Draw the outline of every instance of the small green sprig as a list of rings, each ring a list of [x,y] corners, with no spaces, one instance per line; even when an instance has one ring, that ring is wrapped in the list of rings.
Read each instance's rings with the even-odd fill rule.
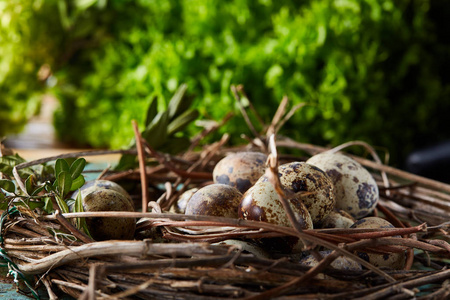
[[[0,209],[7,209],[11,201],[20,200],[32,209],[39,207],[48,213],[54,212],[52,201],[54,198],[62,213],[69,213],[69,202],[75,200],[66,199],[68,194],[78,189],[84,185],[85,181],[84,177],[82,173],[86,165],[86,160],[83,158],[78,158],[69,165],[68,161],[64,159],[57,159],[53,168],[48,168],[46,164],[34,169],[30,168],[22,169],[26,172],[19,172],[20,177],[27,175],[24,184],[25,190],[21,192],[16,188],[16,184],[13,179],[12,170],[14,166],[25,161],[16,156],[11,157],[0,157],[0,170],[4,175],[5,179],[0,179]]]
[[[154,98],[148,107],[145,124],[145,128],[140,135],[155,149],[159,150],[166,153],[178,153],[188,148],[190,144],[190,140],[186,137],[180,135],[181,131],[192,122],[198,118],[199,112],[195,109],[189,108],[192,104],[193,98],[186,95],[187,85],[182,83],[169,102],[166,110],[158,111],[156,98]],[[120,160],[116,168],[118,170],[123,170],[133,168],[137,166],[137,160],[135,155],[123,155]],[[130,149],[136,146],[134,140],[130,143]]]

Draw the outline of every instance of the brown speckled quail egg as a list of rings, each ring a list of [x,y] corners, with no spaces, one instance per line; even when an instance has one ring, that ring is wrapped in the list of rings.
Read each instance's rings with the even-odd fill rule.
[[[377,267],[382,267],[392,269],[402,269],[405,264],[405,258],[406,260],[405,252],[393,253],[395,252],[383,254],[364,252],[357,251],[356,254],[360,257]],[[392,224],[386,220],[379,217],[366,217],[355,222],[351,227],[352,228],[366,229],[371,228],[395,228]],[[399,235],[394,237],[400,237]]]
[[[134,236],[136,225],[136,220],[133,218],[121,218],[117,217],[111,218],[93,217],[91,218],[86,218],[86,223],[89,231],[93,239],[98,241],[105,240],[111,240],[118,239],[122,240],[127,239],[132,239]],[[134,208],[127,197],[120,193],[110,189],[98,189],[86,195],[83,199],[83,207],[85,212],[106,211],[124,211],[133,212]]]
[[[336,189],[336,208],[341,209],[351,214],[354,218],[359,219],[368,215],[373,211],[378,201],[379,195],[378,187],[372,175],[360,164],[353,159],[345,155],[328,151],[316,155],[307,160],[307,163],[317,166],[326,172],[331,179]]]
[[[132,205],[134,206],[134,204],[128,192],[120,185],[115,182],[107,180],[90,180],[92,181],[87,181],[80,189],[74,192],[71,196],[72,199],[76,199],[77,196],[80,191],[81,193],[82,198],[83,198],[88,194],[95,191],[100,189],[104,189],[113,190],[122,194],[127,197]]]
[[[283,206],[272,184],[267,181],[259,181],[247,191],[242,198],[239,208],[239,218],[247,220],[261,221],[283,226],[292,227]],[[263,247],[270,252],[284,252],[301,251],[303,244],[296,237],[288,237],[284,238],[265,239],[261,242],[265,245]],[[297,221],[303,229],[313,229],[313,224],[310,215],[306,207],[299,198],[291,198],[289,203]]]
[[[181,194],[176,202],[171,207],[169,211],[173,213],[185,214],[185,208],[186,210],[187,203],[192,196],[198,191],[198,188],[192,188],[187,190]]]
[[[249,189],[265,172],[265,164],[268,156],[259,152],[236,152],[226,156],[217,163],[213,171],[213,179],[215,183],[227,184],[237,188],[242,193]]]
[[[354,224],[355,220],[351,215],[342,210],[338,210],[340,211],[333,211],[329,214],[323,219],[321,220],[320,225],[321,228],[349,228]]]
[[[278,170],[281,184],[288,190],[295,193],[302,192],[310,192],[310,195],[304,195],[300,198],[308,210],[310,214],[313,223],[315,224],[324,218],[333,210],[335,202],[334,186],[326,174],[320,169],[304,162],[292,162],[279,166]],[[268,181],[267,177],[264,175],[258,181]]]
[[[290,223],[279,197],[272,184],[267,181],[259,181],[245,193],[239,206],[239,218],[249,220],[253,220],[267,222],[283,226],[290,227]],[[292,209],[297,220],[305,230],[313,228],[311,217],[307,209],[300,199],[294,198],[289,200]]]
[[[341,256],[337,258],[329,265],[332,267],[339,270],[346,270],[350,271],[355,270],[362,270],[362,265],[357,262],[353,260],[350,258],[343,256]],[[313,267],[319,264],[319,262],[313,255],[309,255],[300,260],[300,264],[305,265],[311,267]],[[328,250],[324,251],[319,251],[319,252],[322,257],[325,257],[331,254],[332,252],[331,250]],[[326,277],[322,275],[324,274],[319,274],[319,278],[324,278]]]
[[[237,189],[231,186],[223,184],[210,184],[200,189],[193,194],[187,203],[185,211],[185,215],[204,215],[228,217],[237,219],[238,209],[242,195]]]

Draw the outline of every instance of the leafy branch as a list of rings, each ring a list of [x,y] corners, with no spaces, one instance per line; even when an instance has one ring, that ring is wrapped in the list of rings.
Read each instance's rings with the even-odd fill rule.
[[[191,123],[198,118],[199,112],[195,109],[190,108],[194,98],[186,96],[187,84],[182,84],[177,90],[169,102],[166,110],[158,111],[157,104],[157,98],[155,97],[150,104],[147,110],[145,123],[145,127],[141,134],[145,141],[155,149],[168,153],[178,153],[186,149],[190,146],[190,139],[181,135],[181,131],[187,127]],[[134,168],[138,165],[137,160],[135,155],[129,155],[125,154],[121,158],[116,168],[118,170],[122,170]],[[135,141],[132,141],[129,147],[130,149],[136,146]]]
[[[66,199],[69,193],[81,188],[86,183],[82,173],[86,165],[86,161],[83,157],[75,160],[69,165],[68,161],[64,159],[57,159],[53,168],[43,164],[32,169],[31,167],[17,170],[16,165],[26,162],[17,155],[0,157],[0,169],[3,179],[0,179],[0,209],[6,210],[9,206],[23,203],[30,207],[30,209],[41,208],[46,212],[50,213],[54,211],[52,201],[54,199],[60,210],[64,213],[69,213],[69,204],[75,200],[71,199]],[[13,175],[15,171],[19,177]],[[19,185],[19,190],[15,185]],[[26,181],[22,182],[23,178]]]

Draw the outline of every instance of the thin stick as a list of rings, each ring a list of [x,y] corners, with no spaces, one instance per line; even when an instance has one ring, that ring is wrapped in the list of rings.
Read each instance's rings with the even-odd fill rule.
[[[87,287],[85,285],[81,285],[70,282],[65,281],[57,279],[51,279],[52,283],[62,286],[77,290],[82,291]],[[100,296],[106,298],[110,298],[110,296],[109,295],[104,293],[98,292]]]
[[[86,243],[91,243],[95,241],[89,237],[85,234],[79,230],[69,222],[67,220],[60,212],[59,210],[56,210],[54,214],[59,223],[67,229],[77,238],[82,241]]]
[[[288,97],[284,96],[281,101],[270,124],[266,134],[269,137],[277,133],[276,128],[283,116],[284,115],[285,115],[288,102]]]
[[[144,140],[145,141],[142,141],[146,151],[157,159],[159,163],[165,166],[165,167],[179,176],[191,178],[212,179],[212,174],[207,172],[191,172],[182,170],[175,167],[171,162],[166,160],[163,155],[160,154]]]
[[[33,274],[38,274],[68,263],[76,261],[80,261],[80,259],[95,256],[122,255],[133,255],[137,256],[144,255],[183,255],[188,256],[204,254],[211,254],[212,250],[208,248],[209,244],[205,243],[173,244],[154,244],[149,241],[106,241],[102,242],[97,242],[67,249],[47,256],[32,263],[19,265],[19,269],[24,273]]]
[[[96,282],[96,276],[97,266],[94,264],[92,264],[89,269],[89,275],[88,286],[86,290],[85,291],[87,292],[89,300],[95,300]]]
[[[56,294],[53,291],[51,287],[51,282],[45,276],[43,279],[42,277],[42,282],[43,282],[47,292],[50,300],[57,300],[58,298]]]
[[[243,117],[248,127],[256,138],[259,138],[260,136],[250,120],[250,119],[247,113],[242,105],[241,100],[241,96],[240,96],[236,87],[236,86],[233,85],[230,87],[233,94],[241,111]]]
[[[137,154],[136,150],[132,149],[130,150],[96,150],[84,151],[69,153],[62,154],[39,159],[28,162],[25,162],[17,165],[14,167],[18,170],[36,165],[44,163],[55,160],[61,158],[68,158],[88,156],[94,156],[112,154]]]
[[[133,128],[135,135],[137,152],[138,156],[140,173],[141,184],[142,198],[142,212],[147,212],[148,210],[148,186],[145,165],[145,156],[143,147],[141,134],[140,134],[137,122],[134,119],[132,122]]]
[[[244,87],[242,84],[238,84],[236,88],[238,92],[240,92],[248,101],[250,109],[255,116],[263,127],[267,127],[266,126],[262,118],[259,114],[250,100],[250,99],[245,91]]]

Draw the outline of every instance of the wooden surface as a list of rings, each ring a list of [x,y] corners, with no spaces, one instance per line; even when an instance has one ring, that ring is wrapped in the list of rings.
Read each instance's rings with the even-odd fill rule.
[[[30,161],[46,157],[55,156],[61,154],[83,151],[87,149],[74,149],[58,141],[56,137],[52,119],[53,113],[57,106],[57,100],[51,97],[44,97],[41,107],[40,114],[32,118],[20,134],[12,135],[7,136],[3,144],[8,148],[13,149],[14,153],[18,153],[22,157],[28,161]],[[93,156],[88,159],[91,162],[109,162],[113,163],[118,161],[120,155],[116,155],[111,155]]]

